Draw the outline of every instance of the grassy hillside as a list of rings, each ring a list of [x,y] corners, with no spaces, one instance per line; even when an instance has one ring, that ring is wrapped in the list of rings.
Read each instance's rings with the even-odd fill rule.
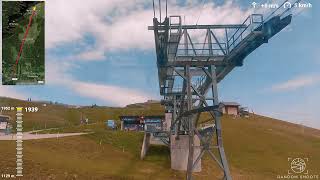
[[[46,106],[43,107],[44,103],[34,102],[29,102],[15,99],[5,98],[0,97],[0,107],[4,106],[13,107],[38,107],[40,112],[34,113],[24,113],[24,130],[27,131],[35,129],[53,128],[60,127],[72,126],[80,124],[81,117],[85,117],[89,119],[90,123],[101,122],[110,119],[119,120],[119,115],[163,115],[164,111],[163,107],[158,104],[151,103],[144,106],[132,106],[123,108],[105,107],[79,107],[77,108],[70,106],[51,104],[46,103]],[[16,112],[14,111],[3,111],[2,114],[9,115],[13,118],[12,122],[15,126],[15,120],[14,120]]]
[[[25,141],[24,146],[24,169],[25,179],[165,179],[183,179],[184,172],[170,170],[170,153],[167,147],[159,146],[152,146],[145,160],[140,160],[139,156],[143,133],[112,131],[106,130],[102,121],[109,118],[116,119],[119,114],[136,114],[143,113],[148,114],[164,112],[159,105],[153,104],[142,108],[133,106],[126,108],[92,108],[68,109],[58,106],[52,105],[53,108],[45,107],[41,112],[51,113],[53,125],[65,126],[66,121],[77,123],[81,109],[89,118],[99,123],[91,125],[73,126],[69,125],[53,131],[66,132],[91,131],[95,133],[82,136],[57,139]],[[294,157],[308,158],[307,167],[309,174],[320,174],[320,130],[304,127],[290,123],[256,115],[249,118],[236,118],[224,116],[222,120],[224,144],[233,179],[238,180],[257,179],[266,180],[277,179],[277,175],[286,175],[290,167],[287,158]],[[8,142],[0,141],[0,169],[5,173],[15,173],[15,142]],[[203,161],[203,171],[197,175],[197,179],[216,179],[220,172],[206,155]],[[25,122],[31,125],[47,115],[38,114],[31,116],[26,115]],[[206,119],[205,114],[201,119]],[[40,119],[30,119],[34,117]],[[18,101],[14,103],[22,103]]]

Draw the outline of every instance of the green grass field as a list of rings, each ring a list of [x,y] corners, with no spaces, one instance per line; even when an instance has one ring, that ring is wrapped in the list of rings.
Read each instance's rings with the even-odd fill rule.
[[[65,108],[58,105],[49,105],[42,108],[38,114],[26,114],[24,118],[27,126],[31,129],[36,123],[39,128],[43,127],[43,118],[50,119],[50,127],[61,127],[44,133],[53,132],[94,132],[90,134],[76,137],[69,137],[57,139],[48,139],[28,141],[24,142],[24,179],[96,179],[159,179],[167,180],[184,179],[184,172],[170,170],[170,153],[168,148],[163,146],[151,146],[145,160],[140,160],[140,149],[143,137],[143,133],[114,131],[107,130],[102,122],[107,119],[115,119],[122,114],[162,114],[163,110],[160,105],[153,104],[145,107],[109,108],[104,107],[73,109]],[[295,157],[308,158],[307,167],[309,174],[320,174],[320,131],[310,128],[256,115],[249,118],[233,118],[225,115],[222,120],[224,144],[233,179],[238,180],[268,180],[277,179],[277,175],[286,175],[290,167],[288,157]],[[15,142],[0,141],[0,173],[15,173]],[[206,155],[202,163],[203,169],[201,173],[196,174],[196,179],[216,179],[221,173]],[[30,104],[22,101],[2,98],[0,102],[0,107],[7,103],[40,106],[38,103]],[[89,125],[78,125],[82,111],[95,124]]]

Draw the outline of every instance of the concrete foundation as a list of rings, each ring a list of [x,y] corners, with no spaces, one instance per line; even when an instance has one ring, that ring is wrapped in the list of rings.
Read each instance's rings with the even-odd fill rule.
[[[177,138],[176,140],[176,135],[172,135],[170,141],[171,139],[170,151],[171,149],[171,168],[175,170],[179,170],[186,171],[187,169],[189,150],[189,136],[187,135],[180,135],[178,140]],[[194,136],[194,145],[198,147],[194,147],[194,152],[193,161],[195,162],[196,159],[199,155],[201,151],[200,147],[200,139],[196,136]],[[201,170],[201,159],[200,159],[193,170],[193,172],[200,172]]]
[[[144,136],[144,138],[141,150],[141,159],[145,159],[144,158],[146,155],[150,145],[151,134],[149,133],[145,133]]]

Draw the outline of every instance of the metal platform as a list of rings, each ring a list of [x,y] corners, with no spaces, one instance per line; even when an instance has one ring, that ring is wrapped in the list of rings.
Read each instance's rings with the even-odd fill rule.
[[[291,23],[292,15],[282,16],[286,13],[278,13],[278,15],[273,14],[265,20],[262,14],[252,14],[241,24],[198,25],[183,25],[180,16],[173,16],[165,17],[164,21],[160,21],[155,16],[153,19],[153,26],[149,26],[148,29],[154,31],[155,44],[157,56],[157,62],[160,92],[163,97],[162,103],[165,107],[167,112],[172,113],[172,121],[170,133],[164,133],[168,134],[168,138],[174,137],[178,140],[180,135],[188,135],[189,139],[187,172],[186,179],[191,180],[193,176],[193,169],[203,156],[206,151],[222,171],[224,175],[222,179],[232,180],[223,145],[221,124],[222,108],[219,102],[217,86],[235,67],[242,66],[246,57],[255,50]],[[200,122],[199,118],[201,113],[209,113],[212,118],[204,122]],[[201,148],[200,153],[194,158],[194,148]],[[200,139],[200,146],[196,146],[194,143],[195,136]],[[171,138],[170,143],[174,142]]]

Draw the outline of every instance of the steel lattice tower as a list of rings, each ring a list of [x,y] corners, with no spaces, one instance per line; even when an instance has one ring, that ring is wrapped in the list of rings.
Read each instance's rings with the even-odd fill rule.
[[[191,180],[194,167],[200,160],[206,151],[221,169],[224,175],[223,179],[232,180],[223,144],[221,122],[222,110],[222,106],[219,102],[218,93],[218,83],[230,72],[237,66],[242,66],[245,58],[256,49],[263,44],[284,28],[291,23],[292,15],[285,15],[287,10],[276,14],[274,12],[271,17],[264,19],[262,14],[252,14],[241,24],[211,25],[182,25],[181,16],[166,16],[162,22],[160,12],[160,21],[155,16],[153,19],[153,25],[147,28],[154,31],[155,43],[157,59],[160,93],[163,98],[162,103],[165,107],[167,112],[172,113],[172,122],[170,132],[161,132],[162,140],[165,135],[169,141],[182,135],[188,135],[189,139],[189,152],[186,179]],[[211,119],[204,123],[199,121],[200,114],[205,112],[210,113]],[[200,142],[200,146],[194,145],[195,137],[199,138]],[[195,38],[190,35],[190,31],[198,33]],[[195,148],[200,149],[199,153],[194,157]],[[159,132],[153,136],[161,134]]]

